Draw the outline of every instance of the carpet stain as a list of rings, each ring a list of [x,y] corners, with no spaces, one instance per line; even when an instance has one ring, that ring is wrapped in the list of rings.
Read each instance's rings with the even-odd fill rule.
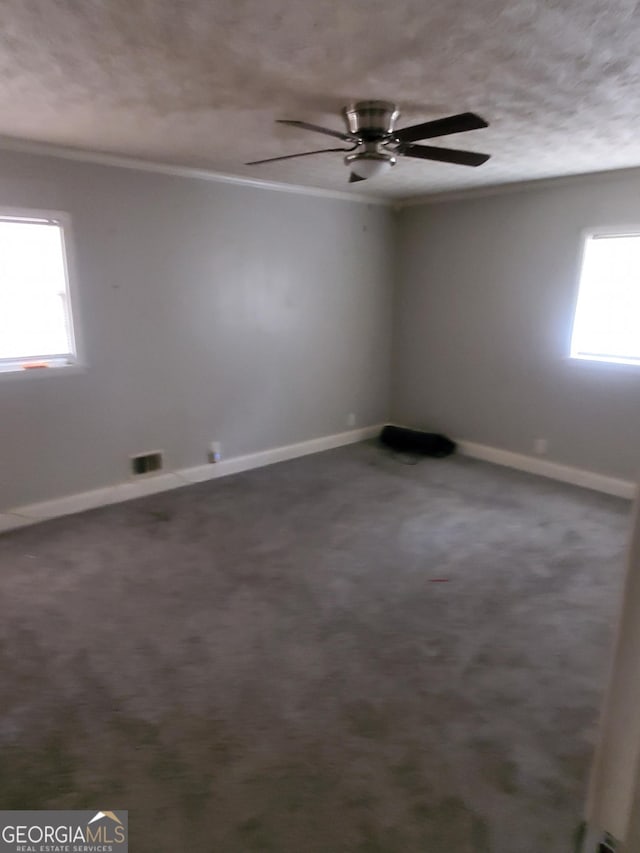
[[[474,814],[472,817],[472,823],[471,832],[473,849],[474,853],[491,853],[491,846],[489,826],[486,820],[479,816]]]
[[[266,853],[276,852],[277,850],[273,836],[266,825],[265,820],[261,817],[254,816],[241,823],[237,828],[243,844],[246,845],[246,849],[252,851],[266,851]]]
[[[411,811],[416,820],[423,822],[432,819],[433,815],[433,808],[427,803],[423,802],[419,802],[412,805]]]
[[[76,764],[75,759],[69,747],[68,734],[53,733],[44,739],[42,743],[30,748],[26,748],[14,745],[6,745],[0,748],[0,802],[4,809],[16,810],[42,808],[74,791]]]
[[[389,734],[391,729],[391,722],[388,716],[383,713],[372,704],[363,701],[350,705],[344,713],[349,730],[358,737],[377,740],[386,738]]]
[[[456,853],[491,853],[491,849],[488,825],[485,819],[470,808],[460,798],[448,797],[433,805],[433,809],[429,812],[422,837],[425,851],[450,850]]]
[[[364,812],[373,810],[377,802],[377,798],[371,793],[363,793],[353,796],[346,797],[345,803],[348,807],[356,810],[360,810]]]
[[[289,812],[299,812],[313,802],[325,799],[335,790],[338,780],[333,770],[323,767],[320,759],[314,764],[302,758],[298,761],[266,765],[261,772],[250,777],[244,783],[260,793],[269,792],[266,801],[276,810],[285,810]]]
[[[380,830],[365,824],[362,828],[362,839],[357,848],[357,853],[402,853],[406,848],[406,843],[403,839],[403,833],[397,828],[389,828],[384,830]]]
[[[482,774],[488,784],[507,794],[513,795],[517,793],[518,787],[518,765],[511,759],[503,755],[494,742],[477,740],[472,743],[473,752],[477,755]]]
[[[165,510],[153,510],[149,512],[150,517],[156,522],[161,522],[165,523],[171,521],[172,517],[171,513]]]
[[[391,765],[388,771],[391,779],[395,785],[408,794],[423,796],[429,791],[429,786],[423,766],[417,755],[409,752],[403,760],[395,764]],[[418,751],[417,745],[414,752]]]

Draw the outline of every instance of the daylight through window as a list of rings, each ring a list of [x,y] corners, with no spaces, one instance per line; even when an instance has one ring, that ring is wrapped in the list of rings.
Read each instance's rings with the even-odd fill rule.
[[[571,356],[575,358],[621,363],[640,364],[640,228],[637,233],[595,234],[588,236],[585,242],[578,297],[571,346]]]
[[[64,229],[61,221],[37,216],[4,216],[0,214],[0,372],[22,371],[64,366],[75,362],[76,354],[65,252]]]

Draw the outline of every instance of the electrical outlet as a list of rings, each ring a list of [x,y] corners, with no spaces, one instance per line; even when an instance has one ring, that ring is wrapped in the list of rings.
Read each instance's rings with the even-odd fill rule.
[[[534,452],[538,455],[546,455],[548,451],[548,443],[546,439],[542,438],[539,438],[534,441]]]
[[[348,427],[354,427],[356,424],[356,417],[355,413],[349,413],[347,416],[347,420],[346,422]]]
[[[210,442],[209,450],[208,454],[209,462],[213,463],[221,461],[221,442],[217,441]]]

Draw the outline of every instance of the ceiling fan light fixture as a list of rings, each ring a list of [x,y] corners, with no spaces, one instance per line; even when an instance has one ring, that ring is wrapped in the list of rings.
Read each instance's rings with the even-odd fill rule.
[[[361,178],[366,179],[378,176],[389,171],[396,161],[395,157],[386,154],[365,152],[365,153],[355,154],[345,158],[345,163],[350,167],[351,171]]]

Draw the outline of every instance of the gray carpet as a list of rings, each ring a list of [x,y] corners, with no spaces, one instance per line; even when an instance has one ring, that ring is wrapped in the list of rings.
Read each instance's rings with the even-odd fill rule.
[[[0,537],[0,808],[127,808],[134,853],[196,851],[200,853],[445,853],[569,853],[580,816],[621,585],[628,503],[460,457],[406,465],[369,442],[227,478],[27,528]]]

